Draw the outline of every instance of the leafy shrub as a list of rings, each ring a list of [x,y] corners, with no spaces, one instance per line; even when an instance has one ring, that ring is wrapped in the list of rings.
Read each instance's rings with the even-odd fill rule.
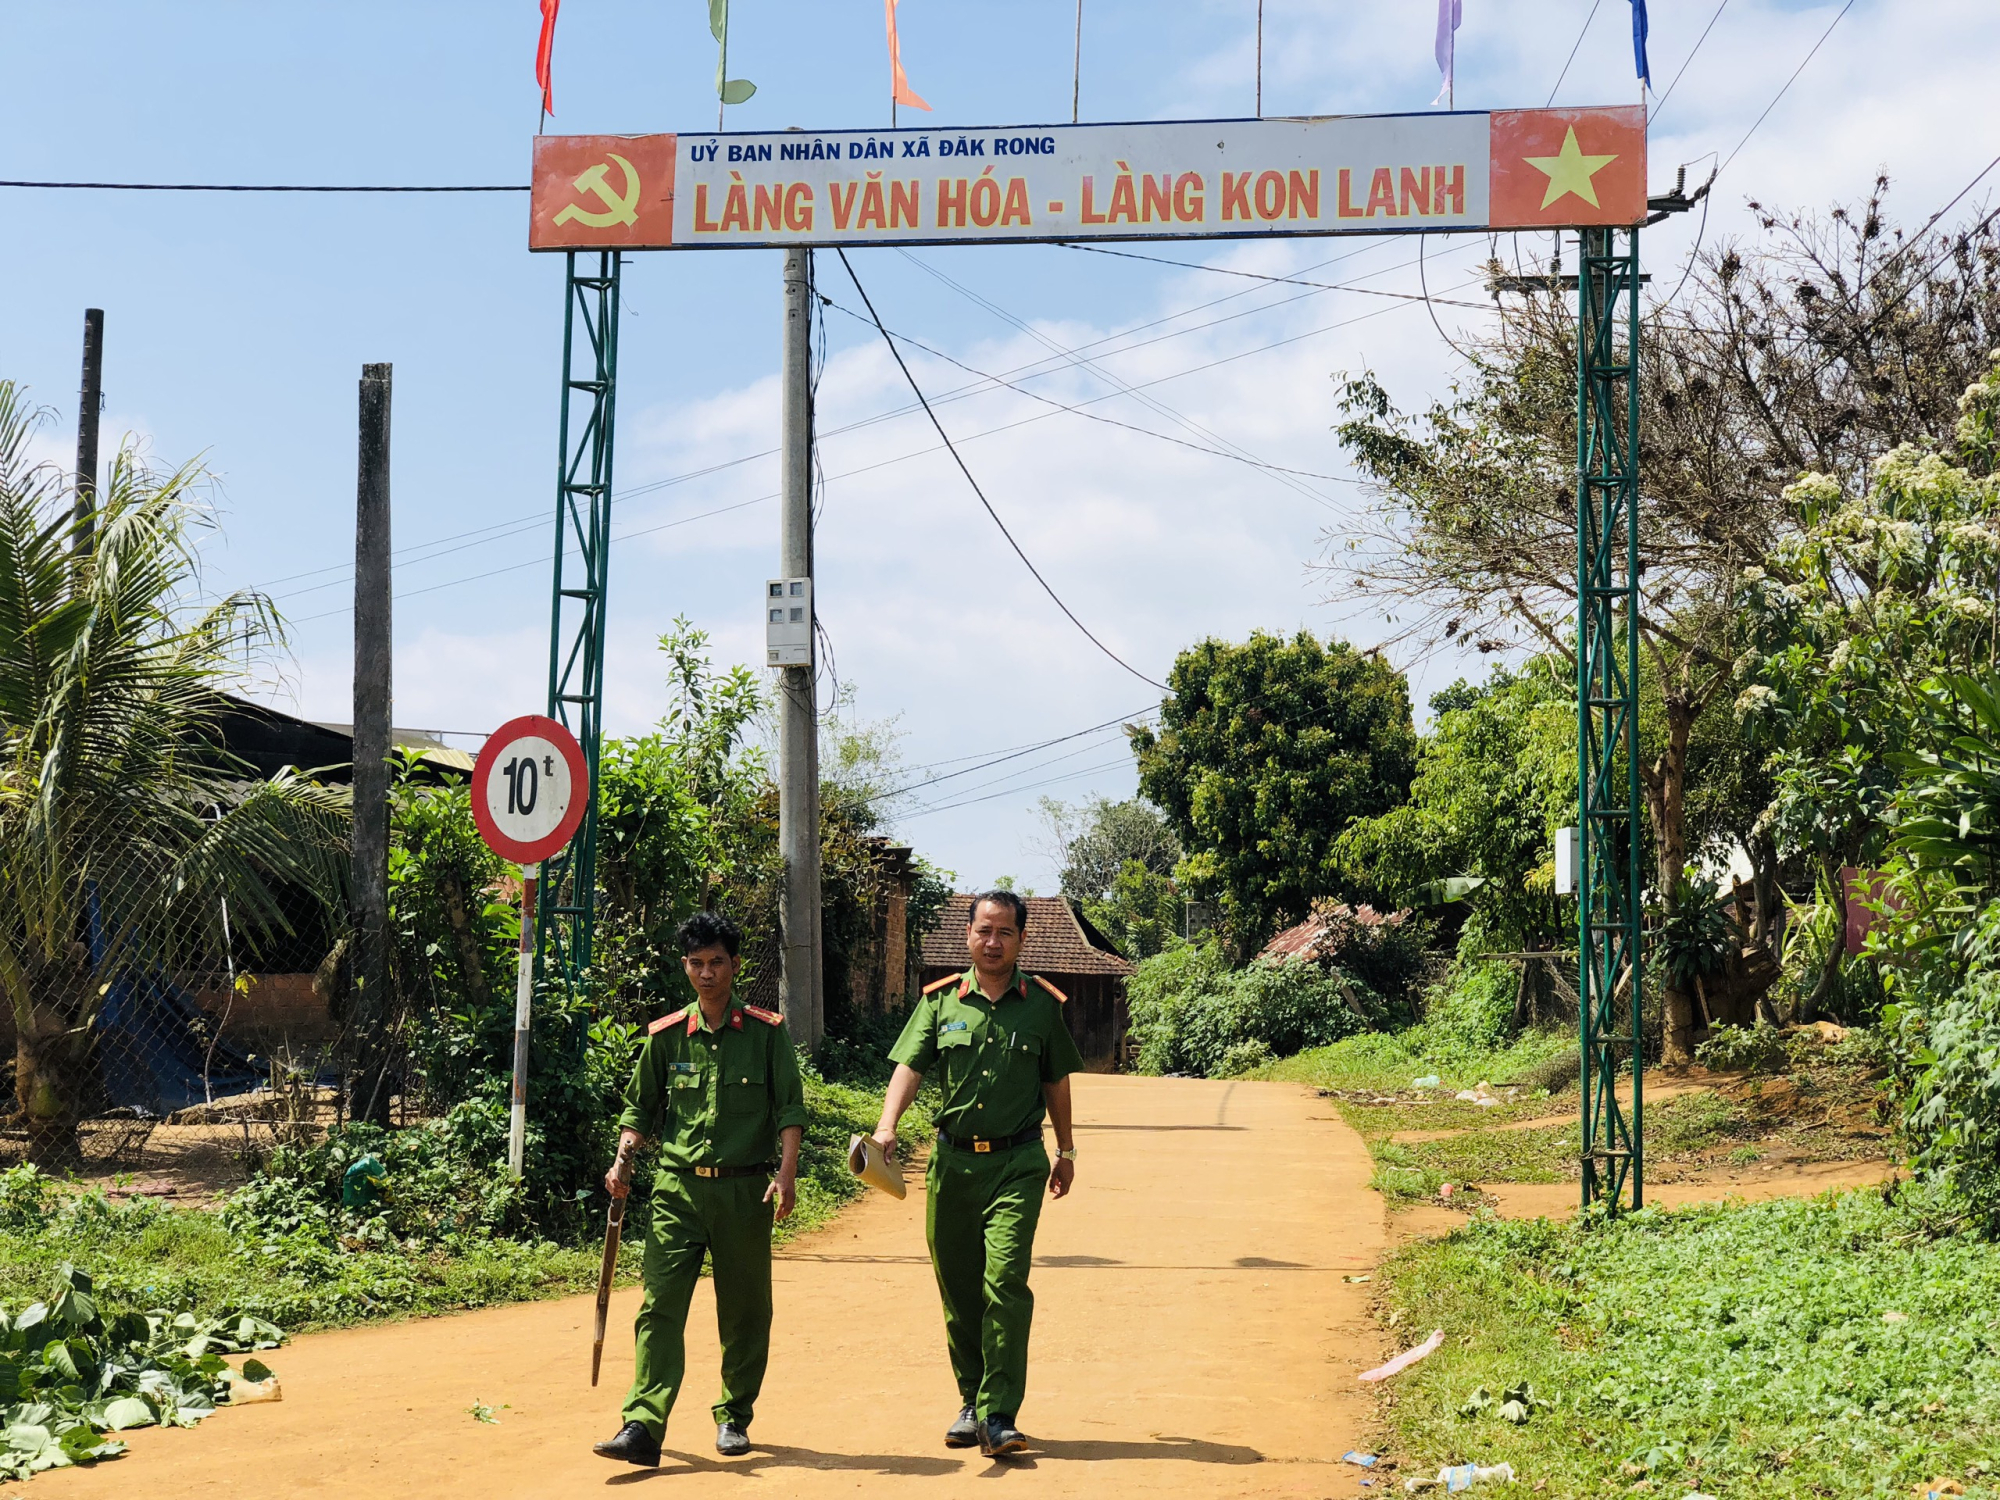
[[[1421,1027],[1425,1050],[1488,1051],[1503,1044],[1511,1031],[1519,980],[1518,971],[1504,962],[1458,964],[1445,982],[1428,991]]]
[[[504,1104],[482,1098],[457,1105],[441,1118],[393,1131],[365,1124],[349,1125],[311,1146],[280,1146],[254,1180],[230,1198],[221,1211],[225,1226],[244,1237],[268,1239],[299,1235],[323,1245],[419,1248],[455,1245],[468,1236],[487,1237],[520,1228],[525,1217],[524,1186],[514,1182],[505,1167],[507,1120]],[[387,1182],[380,1201],[365,1208],[342,1208],[342,1183],[349,1166],[370,1155],[384,1164]]]
[[[56,1272],[53,1297],[10,1317],[0,1308],[0,1400],[4,1400],[5,1442],[0,1447],[0,1478],[26,1479],[36,1472],[122,1454],[126,1446],[104,1433],[149,1425],[193,1426],[227,1399],[227,1365],[222,1353],[274,1348],[284,1337],[277,1327],[249,1315],[232,1313],[206,1319],[167,1311],[127,1312],[107,1319],[98,1305],[91,1278],[65,1262]]]
[[[30,1162],[0,1172],[0,1229],[11,1231],[34,1231],[42,1228],[55,1211],[62,1197],[56,1184]]]
[[[1328,1044],[1367,1028],[1347,1002],[1350,993],[1365,1007],[1380,999],[1358,981],[1330,967],[1299,960],[1261,961],[1235,973],[1228,970],[1214,944],[1184,945],[1142,962],[1128,983],[1128,1001],[1141,1072],[1218,1077],[1234,1075],[1270,1060]]]
[[[1718,1071],[1773,1073],[1785,1070],[1791,1059],[1785,1036],[1774,1027],[1763,1025],[1740,1027],[1723,1025],[1713,1028],[1709,1038],[1696,1049],[1695,1060],[1700,1066]]]

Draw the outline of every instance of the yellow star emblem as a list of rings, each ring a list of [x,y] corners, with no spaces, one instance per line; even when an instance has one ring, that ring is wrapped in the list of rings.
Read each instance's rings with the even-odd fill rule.
[[[1560,152],[1554,157],[1526,157],[1526,162],[1545,174],[1549,180],[1541,207],[1545,209],[1572,192],[1593,207],[1600,206],[1592,180],[1596,173],[1618,158],[1614,155],[1588,155],[1581,152],[1574,127],[1570,126]]]

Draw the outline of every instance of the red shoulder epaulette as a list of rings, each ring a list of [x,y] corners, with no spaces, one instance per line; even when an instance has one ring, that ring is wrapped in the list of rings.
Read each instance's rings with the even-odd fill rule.
[[[783,1024],[783,1019],[782,1015],[764,1008],[752,1005],[744,1005],[741,1011],[769,1025],[776,1026]]]
[[[1031,975],[1034,982],[1054,997],[1059,1003],[1066,1004],[1067,996],[1060,990],[1044,978],[1038,975]]]
[[[927,996],[949,986],[961,982],[963,974],[951,974],[923,987],[921,993]]]
[[[651,1023],[648,1028],[648,1034],[658,1034],[666,1029],[683,1021],[687,1015],[687,1007],[681,1010],[660,1018]]]

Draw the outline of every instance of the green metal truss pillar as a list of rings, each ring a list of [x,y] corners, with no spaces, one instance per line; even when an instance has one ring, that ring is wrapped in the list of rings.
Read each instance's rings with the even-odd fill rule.
[[[614,439],[620,267],[618,251],[568,252],[547,713],[574,732],[585,753],[590,779],[586,816],[567,849],[544,865],[538,894],[535,977],[574,987],[592,960],[594,896]]]
[[[1579,902],[1582,1121],[1581,1200],[1613,1208],[1643,1205],[1643,1143],[1638,706],[1639,285],[1638,230],[1581,230],[1578,286],[1577,661],[1579,780]],[[1631,1071],[1629,1111],[1617,1097],[1622,1052]]]

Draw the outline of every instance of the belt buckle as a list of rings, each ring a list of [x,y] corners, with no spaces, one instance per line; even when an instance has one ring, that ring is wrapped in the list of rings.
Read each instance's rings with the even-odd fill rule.
[[[989,1140],[975,1138],[972,1148],[975,1154],[990,1154],[993,1148],[993,1143]]]
[[[720,1168],[697,1165],[694,1169],[695,1175],[702,1178],[718,1178]]]

